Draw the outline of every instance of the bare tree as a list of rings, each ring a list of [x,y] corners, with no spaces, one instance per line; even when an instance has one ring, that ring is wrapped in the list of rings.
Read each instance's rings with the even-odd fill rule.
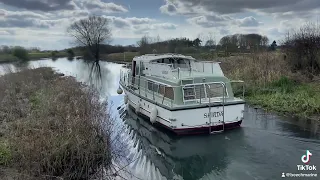
[[[214,38],[212,33],[211,32],[209,33],[207,38],[208,38],[205,44],[205,47],[210,48],[216,48],[215,45],[216,47],[216,43],[215,38]]]
[[[90,17],[77,21],[70,25],[68,29],[67,30],[68,33],[75,38],[77,43],[86,47],[91,55],[95,58],[95,61],[99,61],[100,56],[100,45],[103,43],[109,43],[111,40],[111,29],[109,26],[109,20],[103,17],[94,16],[90,16]]]
[[[152,43],[152,41],[150,37],[146,35],[145,35],[141,38],[142,39],[138,41],[137,44],[139,46],[139,50],[141,55],[149,53],[152,51],[150,46]]]

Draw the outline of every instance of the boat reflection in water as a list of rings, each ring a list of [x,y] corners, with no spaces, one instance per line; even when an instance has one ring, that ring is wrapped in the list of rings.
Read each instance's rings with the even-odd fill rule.
[[[229,164],[230,163],[229,158],[230,153],[234,155],[236,154],[236,149],[244,145],[244,131],[240,128],[232,131],[214,135],[192,136],[186,136],[182,137],[176,136],[169,131],[160,127],[155,127],[148,121],[140,116],[137,116],[131,108],[127,109],[123,106],[125,108],[119,110],[123,119],[136,134],[141,144],[141,147],[144,153],[154,164],[160,171],[162,175],[163,175],[169,179],[181,179],[190,180],[219,178],[227,176],[225,171]]]

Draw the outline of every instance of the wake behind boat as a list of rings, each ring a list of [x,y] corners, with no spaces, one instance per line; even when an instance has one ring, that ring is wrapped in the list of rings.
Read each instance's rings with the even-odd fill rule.
[[[147,117],[153,123],[158,124],[174,132],[179,135],[189,134],[210,133],[222,132],[229,129],[240,127],[243,119],[243,114],[245,102],[243,99],[234,97],[234,95],[231,84],[244,81],[231,81],[225,77],[218,62],[198,61],[192,57],[178,54],[146,54],[146,55],[135,57],[132,61],[132,65],[131,70],[122,70],[120,76],[120,86],[118,90],[119,94],[125,93],[124,101],[128,107],[134,109],[136,113]]]

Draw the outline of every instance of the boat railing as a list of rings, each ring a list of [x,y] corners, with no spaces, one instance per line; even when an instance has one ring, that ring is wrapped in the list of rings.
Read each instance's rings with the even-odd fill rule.
[[[208,82],[206,83],[199,83],[183,85],[182,87],[183,99],[183,103],[186,104],[190,103],[195,104],[193,103],[199,104],[203,104],[215,102],[216,103],[223,103],[225,99],[229,98],[229,94],[227,91],[226,84],[223,82]]]
[[[160,63],[148,63],[145,68],[147,68],[144,71],[146,75],[158,77],[162,78],[177,79],[178,77],[177,73],[175,73],[174,69],[172,64]]]
[[[213,74],[219,76],[224,76],[224,74],[219,64],[220,64],[220,62],[206,61],[195,61],[193,65],[192,71],[205,73],[209,74]]]
[[[144,70],[143,70],[146,75],[163,78],[174,79],[179,79],[187,77],[193,77],[195,73],[199,73],[212,74],[216,76],[224,76],[224,74],[219,64],[219,62],[207,61],[195,61],[190,64],[191,65],[179,64],[176,65],[164,63],[148,63],[144,64],[145,68]]]
[[[143,76],[139,76],[133,77],[131,74],[121,71],[120,76],[120,84],[124,86],[128,87],[132,90],[133,90],[140,95],[147,98],[152,100],[158,103],[172,108],[175,99],[174,90],[178,87],[163,84],[156,82],[150,80]]]
[[[225,104],[226,99],[230,98],[229,92],[227,91],[227,87],[225,82],[213,82],[190,84],[178,86],[173,86],[165,84],[151,80],[144,76],[139,76],[133,77],[130,73],[121,71],[120,78],[120,83],[124,86],[128,87],[133,90],[140,95],[152,100],[156,102],[169,107],[173,107],[175,102],[179,104],[181,103],[174,101],[179,97],[177,93],[180,91],[182,95],[182,102],[184,105],[189,104],[207,104],[216,103]],[[243,81],[230,81],[230,83],[243,83]],[[244,96],[244,85],[243,87],[243,98]],[[177,91],[177,87],[179,90]]]

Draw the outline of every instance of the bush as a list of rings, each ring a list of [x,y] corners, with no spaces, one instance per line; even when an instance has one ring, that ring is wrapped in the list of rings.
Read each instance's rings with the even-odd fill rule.
[[[295,72],[300,71],[306,74],[309,74],[310,80],[315,76],[320,74],[320,50],[319,52],[320,44],[320,26],[315,24],[310,23],[305,25],[298,30],[292,31],[294,32],[289,33],[284,43],[284,48],[286,53],[288,57],[288,60],[292,70]]]
[[[296,84],[295,83],[294,81],[285,76],[282,76],[280,79],[275,81],[271,83],[271,86],[277,88],[277,90],[278,90],[283,93],[288,93],[293,92],[294,89]]]
[[[108,129],[109,117],[107,113],[107,102],[99,102],[99,97],[96,91],[77,82],[74,78],[68,77],[62,78],[55,74],[51,68],[40,68],[32,70],[24,70],[17,73],[13,73],[0,77],[0,84],[6,84],[6,86],[0,86],[0,125],[7,122],[8,126],[5,130],[4,137],[8,142],[8,148],[2,148],[0,143],[0,162],[8,162],[7,157],[12,157],[9,166],[15,168],[21,173],[33,177],[38,177],[42,179],[45,177],[60,177],[66,179],[87,179],[94,174],[100,171],[101,167],[108,167],[111,162],[110,142]],[[9,148],[10,156],[6,155]]]
[[[68,49],[67,51],[68,57],[74,57],[75,55],[74,51],[72,49]]]
[[[58,51],[52,51],[51,54],[52,58],[56,58],[56,57],[58,53]]]
[[[26,49],[22,47],[15,47],[13,50],[13,55],[21,60],[26,60],[30,59],[28,57],[28,53]]]

